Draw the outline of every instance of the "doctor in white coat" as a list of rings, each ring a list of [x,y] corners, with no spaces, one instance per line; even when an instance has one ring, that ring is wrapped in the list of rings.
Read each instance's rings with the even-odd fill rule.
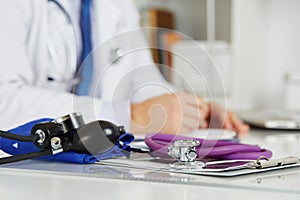
[[[43,117],[55,118],[74,111],[82,113],[86,121],[98,119],[104,119],[125,125],[127,129],[137,133],[157,131],[171,133],[185,132],[196,128],[208,126],[211,108],[212,104],[204,102],[201,97],[183,93],[175,93],[171,85],[165,81],[152,61],[149,50],[144,48],[145,42],[139,29],[139,16],[131,0],[94,0],[91,4],[91,19],[94,68],[94,74],[89,92],[86,96],[78,96],[72,93],[72,87],[76,81],[76,66],[80,66],[79,59],[82,49],[82,43],[80,27],[80,14],[81,0],[58,0],[54,2],[46,0],[16,0],[0,2],[0,71],[0,110],[1,114],[0,129],[7,129],[31,120]],[[239,132],[246,132],[249,128],[230,112],[226,112],[224,126]],[[117,50],[122,50],[124,55],[114,63],[111,56],[114,50],[117,56]]]

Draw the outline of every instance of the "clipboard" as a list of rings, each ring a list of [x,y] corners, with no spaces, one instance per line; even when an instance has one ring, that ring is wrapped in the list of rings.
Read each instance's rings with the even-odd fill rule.
[[[130,158],[121,157],[99,161],[94,164],[115,167],[119,167],[140,169],[152,171],[158,171],[167,172],[188,174],[197,175],[212,176],[221,177],[231,177],[245,175],[260,173],[291,168],[300,167],[300,162],[299,157],[291,156],[283,158],[278,159],[262,160],[258,160],[263,165],[261,168],[253,165],[258,162],[258,161],[248,160],[232,161],[228,160],[224,162],[222,161],[200,161],[206,163],[214,163],[229,164],[229,167],[217,168],[202,168],[190,169],[186,168],[180,169],[172,168],[172,163],[176,162],[176,160],[172,158],[167,158],[153,157],[149,154],[141,153],[137,153],[135,152],[131,154]],[[252,168],[246,168],[245,165],[249,165],[253,164]]]

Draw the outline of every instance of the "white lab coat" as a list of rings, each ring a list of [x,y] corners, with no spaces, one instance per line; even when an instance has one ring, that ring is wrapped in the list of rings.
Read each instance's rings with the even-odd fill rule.
[[[16,0],[1,2],[0,9],[0,96],[0,110],[1,114],[0,129],[7,129],[36,118],[47,117],[55,118],[77,110],[82,113],[86,121],[97,119],[104,119],[125,125],[129,128],[130,105],[132,101],[138,102],[170,91],[165,88],[171,88],[169,84],[164,80],[153,63],[148,49],[144,49],[145,44],[140,31],[127,32],[137,29],[139,25],[139,18],[133,3],[129,0],[94,0],[92,13],[93,43],[96,48],[94,54],[95,74],[89,97],[78,97],[70,93],[70,82],[64,82],[63,79],[72,79],[75,69],[68,64],[69,51],[65,40],[66,22],[66,17],[57,6],[51,6],[47,0]],[[118,62],[110,64],[109,46],[112,38],[122,33],[117,40],[127,54]],[[47,41],[50,32],[61,65],[61,69],[56,69],[49,55]],[[74,20],[79,14],[79,0],[60,0]],[[79,21],[73,21],[77,42],[77,49],[81,49],[79,32]],[[47,80],[50,75],[54,80]],[[129,34],[134,36],[129,38]]]

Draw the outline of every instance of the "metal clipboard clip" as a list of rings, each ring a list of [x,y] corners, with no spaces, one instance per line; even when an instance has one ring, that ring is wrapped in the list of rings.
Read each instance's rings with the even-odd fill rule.
[[[294,156],[290,156],[282,158],[276,159],[269,159],[263,156],[261,157],[260,157],[255,161],[254,161],[247,163],[247,167],[249,168],[258,169],[263,169],[273,167],[277,167],[287,165],[296,164],[300,162],[298,157]]]
[[[216,172],[236,170],[245,169],[261,169],[282,167],[287,166],[285,167],[291,166],[294,164],[299,164],[300,162],[299,158],[295,156],[290,156],[282,158],[276,159],[269,159],[263,155],[256,160],[226,160],[206,162],[206,163],[196,160],[197,156],[196,147],[200,145],[200,142],[195,140],[178,140],[171,144],[168,148],[168,155],[179,160],[176,162],[170,164],[170,168],[174,170],[199,171],[208,171],[212,172],[212,171]],[[229,164],[233,164],[232,166],[223,166]],[[236,165],[233,163],[238,163]],[[219,167],[215,167],[219,165]]]

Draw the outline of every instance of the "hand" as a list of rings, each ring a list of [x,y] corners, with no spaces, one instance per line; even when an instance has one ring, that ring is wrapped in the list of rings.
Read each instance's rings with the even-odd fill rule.
[[[208,116],[208,104],[200,97],[185,93],[177,93],[173,94],[168,94],[153,98],[138,104],[131,104],[131,131],[134,133],[142,133],[157,132],[174,134],[183,133],[187,133],[193,130],[200,128],[206,128],[208,125],[206,120]]]
[[[225,122],[224,123],[224,127],[225,129],[229,129],[233,130],[238,133],[241,134],[248,133],[250,129],[249,125],[244,123],[243,121],[238,118],[235,114],[229,111],[227,111],[226,114]]]
[[[239,119],[233,112],[227,111],[222,107],[215,103],[209,103],[209,107],[208,105],[209,110],[209,114],[207,120],[209,123],[211,128],[223,128],[233,130],[238,133],[242,133],[241,134],[249,132],[250,129],[249,126]]]

